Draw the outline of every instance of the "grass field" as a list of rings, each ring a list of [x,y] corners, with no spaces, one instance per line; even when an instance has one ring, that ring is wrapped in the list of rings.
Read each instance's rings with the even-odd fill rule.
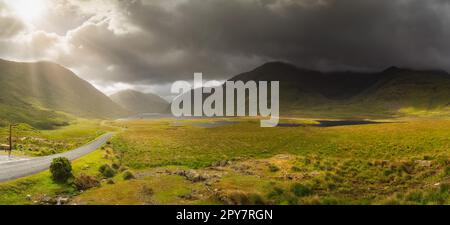
[[[260,128],[258,119],[228,119],[238,123],[223,124],[219,126],[204,126],[223,119],[175,120],[171,119],[103,122],[100,127],[105,130],[115,130],[116,134],[109,144],[94,153],[74,162],[75,177],[82,173],[90,175],[101,181],[101,186],[82,192],[76,190],[73,185],[64,185],[53,183],[48,172],[0,184],[0,204],[42,204],[44,198],[69,197],[71,204],[450,204],[450,119],[429,119],[407,118],[384,121],[377,124],[318,127],[314,119],[289,118],[280,122],[290,127]],[[84,137],[85,133],[99,123],[86,122],[60,130],[46,131],[40,134],[62,139]],[[98,170],[104,163],[116,168],[116,174],[111,178],[104,178]],[[125,171],[131,171],[134,179],[125,179]]]
[[[5,205],[40,204],[46,198],[53,198],[56,196],[71,196],[77,194],[76,190],[72,185],[64,184],[60,184],[53,182],[49,170],[41,173],[12,181],[0,183],[0,204]],[[100,165],[109,161],[103,158],[103,153],[99,150],[73,162],[74,176],[80,175],[81,173],[91,175],[96,174]]]
[[[66,126],[55,129],[47,130],[39,130],[25,124],[19,124],[13,128],[12,138],[13,142],[13,155],[30,156],[42,156],[59,153],[74,149],[88,143],[107,131],[113,130],[113,128],[102,126],[101,121],[97,120],[76,119]],[[0,128],[0,143],[8,144],[9,128],[8,126]],[[4,151],[0,154],[6,154]]]
[[[295,127],[260,128],[257,120],[244,119],[237,124],[232,124],[211,128],[201,127],[194,124],[212,122],[208,120],[175,121],[169,120],[120,122],[115,124],[125,129],[113,139],[113,147],[119,161],[136,172],[136,180],[119,182],[118,184],[91,190],[75,198],[75,202],[87,204],[144,204],[149,202],[142,198],[140,186],[152,188],[153,198],[149,203],[166,204],[321,204],[450,204],[450,120],[442,119],[418,119],[398,120],[380,124],[328,127],[301,126]],[[284,121],[311,124],[311,120],[291,120]],[[128,190],[130,194],[119,194],[120,190]]]

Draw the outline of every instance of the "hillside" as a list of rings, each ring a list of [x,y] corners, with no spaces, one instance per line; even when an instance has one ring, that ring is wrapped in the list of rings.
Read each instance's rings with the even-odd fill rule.
[[[47,62],[27,63],[22,63],[0,60],[0,103],[1,107],[0,114],[3,123],[10,122],[24,122],[39,127],[49,127],[60,124],[67,120],[66,116],[56,112],[59,111],[82,117],[97,118],[111,118],[126,115],[128,112],[116,104],[106,96],[91,85],[77,76],[69,70],[59,65]]]
[[[168,102],[157,95],[149,93],[145,94],[137,91],[131,90],[125,90],[112,95],[110,97],[112,100],[124,108],[132,112],[137,113],[167,113],[170,111]]]
[[[230,81],[280,81],[280,110],[283,115],[295,115],[337,117],[341,118],[346,117],[382,117],[409,114],[428,113],[450,115],[450,75],[442,71],[418,71],[393,67],[377,73],[343,72],[331,72],[327,73],[299,68],[293,65],[281,62],[271,62],[263,65],[251,71],[234,76]]]

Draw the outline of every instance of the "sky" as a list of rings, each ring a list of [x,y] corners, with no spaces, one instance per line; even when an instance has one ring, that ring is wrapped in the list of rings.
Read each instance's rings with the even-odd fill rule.
[[[58,63],[74,71],[77,75],[93,84],[107,95],[127,88],[156,93],[170,99],[170,85],[176,80],[193,80],[193,72],[202,72],[205,79],[225,80],[242,72],[248,71],[270,61],[285,61],[301,67],[325,71],[336,70],[353,70],[374,71],[393,66],[421,69],[438,69],[450,71],[450,1],[444,0],[0,0],[0,58],[18,61],[33,61],[46,60]]]

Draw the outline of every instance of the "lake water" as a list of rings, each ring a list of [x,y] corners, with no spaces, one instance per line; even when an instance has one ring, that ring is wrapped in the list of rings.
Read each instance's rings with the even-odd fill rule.
[[[366,120],[317,120],[318,124],[311,124],[311,125],[292,123],[282,123],[278,124],[278,127],[304,127],[308,126],[321,127],[327,127],[344,126],[359,125],[378,124],[383,122],[368,121]]]
[[[209,123],[203,122],[193,123],[194,126],[208,128],[212,128],[219,127],[227,125],[236,124],[240,122],[236,121],[215,121],[213,122],[207,122]]]

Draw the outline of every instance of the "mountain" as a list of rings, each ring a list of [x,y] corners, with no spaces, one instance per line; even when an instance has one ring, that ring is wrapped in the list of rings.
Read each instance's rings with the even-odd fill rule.
[[[77,76],[69,70],[59,65],[48,62],[23,63],[0,60],[0,113],[1,123],[12,122],[24,122],[39,127],[49,127],[63,123],[67,120],[67,116],[58,112],[62,112],[82,117],[97,118],[113,118],[123,116],[129,113],[91,85]]]
[[[382,115],[398,115],[406,112],[431,111],[439,111],[450,116],[450,76],[446,71],[415,70],[392,67],[380,72],[369,73],[353,72],[330,72],[326,73],[298,68],[290,64],[279,62],[272,62],[259,67],[252,71],[235,76],[231,80],[253,80],[257,81],[264,80],[271,81],[280,80],[280,110],[286,114],[302,114],[334,116],[359,116]]]
[[[135,113],[168,113],[170,109],[169,108],[169,103],[157,95],[149,93],[145,94],[137,91],[131,90],[125,90],[112,95],[110,97],[112,100],[124,108]]]
[[[377,117],[396,116],[411,113],[435,112],[446,115],[450,115],[450,75],[444,71],[425,71],[405,69],[392,67],[380,72],[366,73],[349,71],[345,72],[323,72],[299,68],[293,65],[282,62],[269,62],[251,71],[234,76],[228,81],[280,81],[280,111],[282,115],[296,115],[334,117],[352,117]]]

